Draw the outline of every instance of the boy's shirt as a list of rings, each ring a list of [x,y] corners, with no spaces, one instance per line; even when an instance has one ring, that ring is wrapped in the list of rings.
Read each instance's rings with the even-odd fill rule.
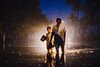
[[[46,45],[48,48],[49,45],[52,33],[52,32],[48,33],[46,35]],[[51,42],[53,46],[54,44],[54,36],[53,35]]]

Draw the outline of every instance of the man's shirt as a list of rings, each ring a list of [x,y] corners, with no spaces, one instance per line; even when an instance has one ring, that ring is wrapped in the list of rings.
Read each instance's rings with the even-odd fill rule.
[[[55,24],[52,29],[52,30],[55,34],[59,34],[64,41],[65,37],[65,31],[66,33],[64,22],[61,22],[60,26],[58,28]]]

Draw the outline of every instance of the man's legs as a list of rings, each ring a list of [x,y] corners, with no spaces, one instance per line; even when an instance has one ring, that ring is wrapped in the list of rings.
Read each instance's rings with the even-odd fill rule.
[[[64,47],[65,45],[63,41],[63,44],[61,46],[62,55],[61,56],[61,62],[64,63]]]
[[[57,44],[56,49],[56,60],[59,60],[59,46]]]
[[[55,46],[56,50],[56,67],[59,67],[59,46],[57,45]]]

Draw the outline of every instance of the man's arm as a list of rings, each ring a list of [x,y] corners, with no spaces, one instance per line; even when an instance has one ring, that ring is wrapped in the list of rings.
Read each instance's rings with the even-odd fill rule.
[[[66,38],[66,32],[64,32],[64,42]]]
[[[64,41],[65,43],[66,35],[66,31],[64,27]]]

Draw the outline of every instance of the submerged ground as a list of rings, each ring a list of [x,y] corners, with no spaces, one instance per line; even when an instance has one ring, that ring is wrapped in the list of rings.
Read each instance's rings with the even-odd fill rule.
[[[34,50],[34,48],[40,50],[40,52],[42,47],[12,47],[14,48],[10,48],[6,51],[0,55],[0,67],[47,67],[45,62],[46,58],[45,59],[46,54],[45,52],[37,53],[38,52]],[[59,67],[100,67],[100,49],[98,48],[83,48],[79,49],[66,49],[65,52],[65,64],[63,65],[59,65]],[[31,49],[34,51],[29,52],[28,48],[29,49]]]

